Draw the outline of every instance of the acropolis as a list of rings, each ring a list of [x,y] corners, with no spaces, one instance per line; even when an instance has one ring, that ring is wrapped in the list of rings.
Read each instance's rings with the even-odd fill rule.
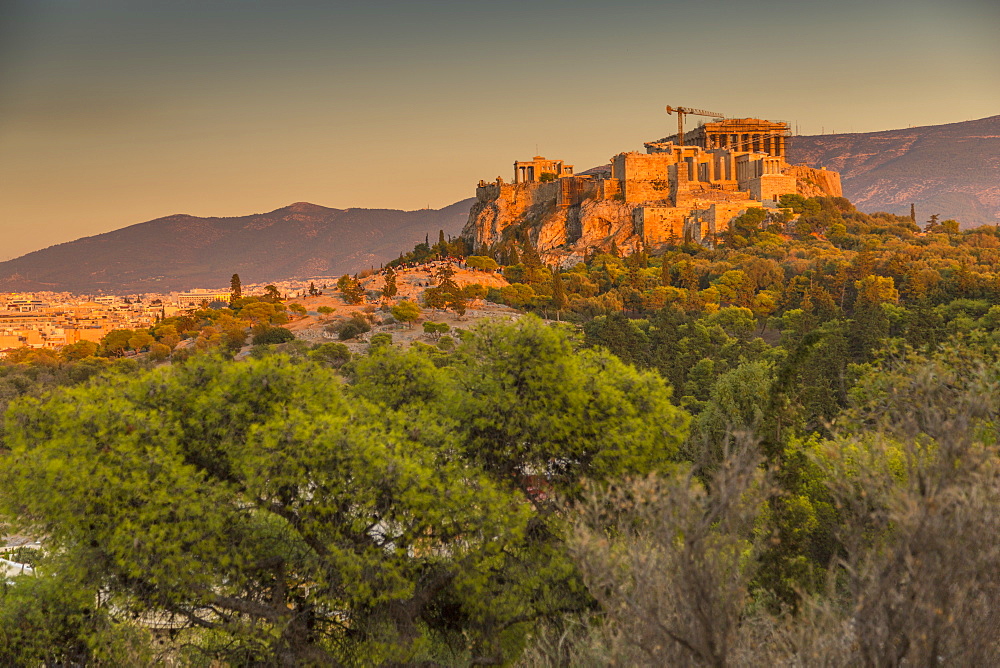
[[[686,241],[710,245],[729,227],[730,221],[753,207],[775,208],[781,195],[790,194],[841,196],[840,174],[832,171],[792,165],[785,160],[785,142],[790,133],[788,123],[754,118],[736,118],[707,122],[685,133],[681,144],[676,135],[644,143],[645,152],[623,152],[612,157],[608,166],[577,175],[565,161],[536,156],[531,160],[514,162],[513,182],[507,183],[500,176],[493,182],[481,181],[463,236],[480,247],[493,245],[504,239],[504,231],[514,225],[527,230],[540,251],[561,262],[592,248],[606,247],[613,241],[622,248],[643,246],[650,249]]]

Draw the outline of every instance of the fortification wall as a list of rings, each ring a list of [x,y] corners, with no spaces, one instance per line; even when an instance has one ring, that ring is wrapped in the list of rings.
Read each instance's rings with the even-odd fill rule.
[[[662,153],[646,154],[635,152],[617,154],[611,160],[612,170],[612,177],[621,180],[659,180],[666,179],[669,167],[677,162],[673,153]]]
[[[793,193],[797,191],[797,182],[794,176],[781,174],[765,174],[757,178],[751,179],[748,184],[750,196],[756,200],[770,200],[777,201],[780,195]]]
[[[625,202],[635,204],[647,202],[669,201],[671,197],[671,184],[667,179],[647,180],[630,180],[622,181],[622,190]]]
[[[785,169],[785,174],[795,177],[797,184],[797,193],[806,197],[828,196],[839,197],[843,196],[840,173],[834,171],[811,168],[803,165],[792,165]]]
[[[686,219],[691,212],[687,207],[656,206],[643,206],[634,208],[633,219],[635,230],[646,246],[653,247],[668,243],[680,243],[684,238],[684,228]]]

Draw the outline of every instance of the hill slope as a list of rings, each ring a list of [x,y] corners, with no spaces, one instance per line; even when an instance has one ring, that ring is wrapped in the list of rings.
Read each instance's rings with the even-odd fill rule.
[[[334,209],[301,202],[263,214],[225,218],[203,218],[186,215],[174,215],[57,245],[0,263],[0,291],[47,290],[81,292],[132,292],[165,291],[227,285],[232,274],[238,272],[246,283],[268,281],[285,278],[353,273],[393,259],[429,234],[435,241],[439,229],[456,237],[466,221],[472,200],[465,200],[439,210]]]
[[[870,133],[790,137],[788,148],[788,162],[832,169],[841,172],[844,195],[865,212],[884,211],[907,216],[912,202],[917,206],[917,223],[923,223],[933,214],[958,220],[965,227],[1000,223],[1000,115],[972,121]]]

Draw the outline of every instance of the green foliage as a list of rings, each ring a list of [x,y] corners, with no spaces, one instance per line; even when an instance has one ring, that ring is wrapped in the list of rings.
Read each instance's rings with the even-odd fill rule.
[[[22,400],[8,415],[10,455],[0,460],[0,505],[17,526],[47,526],[47,548],[77,567],[53,572],[78,575],[77,591],[101,591],[108,608],[127,614],[158,609],[207,623],[232,613],[234,622],[188,639],[214,660],[232,663],[412,663],[450,656],[511,661],[521,646],[528,621],[568,609],[584,610],[588,600],[562,547],[563,523],[538,484],[571,493],[584,475],[600,480],[667,467],[685,433],[688,417],[668,402],[669,391],[653,373],[637,371],[600,352],[576,351],[571,336],[531,318],[516,324],[488,323],[476,326],[442,367],[423,351],[380,346],[349,366],[347,387],[322,366],[274,355],[237,363],[203,355],[175,365],[56,393],[43,400]],[[84,620],[73,619],[66,637],[45,637],[49,651],[70,652],[75,638],[96,636]]]
[[[337,286],[343,296],[347,304],[359,304],[364,301],[365,291],[357,279],[345,274],[338,279]]]
[[[256,346],[261,345],[268,345],[286,343],[295,339],[294,333],[287,329],[282,327],[272,327],[264,325],[253,328],[252,344]]]
[[[481,271],[495,271],[499,266],[497,262],[492,258],[487,256],[477,256],[473,255],[465,258],[466,266],[470,269]]]
[[[371,330],[371,326],[367,320],[359,314],[355,314],[349,318],[343,319],[326,326],[325,330],[329,333],[336,334],[341,341],[349,340]]]
[[[391,308],[391,315],[398,321],[406,323],[412,328],[412,323],[419,319],[422,313],[420,307],[414,302],[406,300],[402,300]]]
[[[334,368],[339,368],[351,360],[351,353],[349,348],[345,345],[341,343],[328,342],[319,344],[312,349],[309,353],[309,358],[314,361],[326,364]]]
[[[375,334],[369,339],[370,350],[387,347],[392,345],[393,339],[392,334],[387,332],[383,332],[381,333]]]
[[[436,339],[440,338],[440,335],[450,331],[450,326],[446,323],[436,323],[429,321],[425,321],[423,324],[423,329],[425,333],[430,335],[432,338]]]

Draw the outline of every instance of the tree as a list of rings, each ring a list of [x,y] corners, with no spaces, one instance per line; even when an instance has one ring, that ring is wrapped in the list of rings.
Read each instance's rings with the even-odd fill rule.
[[[99,346],[95,342],[84,340],[74,343],[63,347],[60,352],[63,358],[68,361],[74,361],[93,356],[97,353]]]
[[[343,295],[346,302],[350,304],[360,304],[364,299],[364,290],[357,279],[345,274],[338,279],[337,286]]]
[[[277,288],[273,285],[266,285],[265,288],[264,300],[273,303],[280,302],[282,298]]]
[[[749,587],[758,564],[752,558],[757,549],[749,530],[761,508],[760,473],[750,449],[746,448],[731,459],[704,486],[689,470],[629,482],[609,492],[598,487],[590,489],[580,512],[574,514],[571,549],[590,589],[600,602],[603,614],[584,643],[570,649],[575,655],[566,665],[693,665],[722,666],[742,663],[734,659],[749,598]]]
[[[265,325],[254,327],[253,331],[252,344],[256,346],[261,345],[277,344],[286,343],[295,340],[295,336],[293,332],[283,327],[272,327]]]
[[[98,354],[107,357],[117,357],[122,356],[129,347],[129,341],[135,334],[134,330],[124,329],[116,329],[109,332],[102,338]]]
[[[435,339],[439,339],[441,334],[447,333],[450,329],[450,326],[446,323],[436,323],[429,321],[425,321],[423,324],[423,329],[426,334],[428,334]]]
[[[392,334],[387,332],[382,332],[373,335],[369,341],[369,351],[372,352],[392,345],[393,340],[392,338]]]
[[[309,359],[326,364],[334,368],[339,368],[351,360],[351,353],[349,348],[343,343],[325,342],[317,345],[308,353]]]
[[[241,280],[238,274],[234,273],[231,278],[230,303],[238,299],[242,298],[242,293]]]
[[[557,314],[565,309],[568,305],[568,301],[562,279],[558,271],[554,271],[552,278],[553,282],[552,299],[552,307],[556,310]]]
[[[465,258],[466,266],[471,269],[479,271],[495,271],[499,266],[493,258],[486,256],[469,256]]]
[[[90,592],[101,590],[107,609],[138,614],[150,609],[174,614],[226,642],[201,647],[213,657],[230,664],[343,664],[362,658],[380,663],[418,659],[428,627],[448,630],[436,611],[479,589],[497,550],[522,532],[528,515],[483,476],[444,456],[454,445],[439,449],[412,438],[408,427],[362,399],[348,399],[336,378],[320,369],[273,357],[233,365],[198,357],[184,365],[62,394],[49,402],[45,421],[25,420],[34,410],[24,403],[10,442],[19,455],[4,460],[4,498],[25,520],[46,521],[51,551],[65,556]],[[48,473],[61,458],[68,466],[57,482]],[[25,478],[21,464],[41,467]],[[36,496],[38,486],[54,485],[48,493]],[[89,408],[69,414],[70,405]]]
[[[612,472],[646,472],[665,465],[675,456],[688,424],[689,416],[669,403],[670,390],[657,373],[637,371],[606,352],[590,350],[573,353],[573,341],[566,332],[545,325],[536,316],[527,316],[514,325],[493,321],[477,324],[459,352],[465,354],[467,392],[453,405],[457,415],[478,415],[465,441],[466,453],[500,476],[523,480],[529,471],[547,471],[550,483],[566,492],[575,490],[580,478],[604,479]],[[597,424],[586,416],[602,414],[600,435],[592,431]]]
[[[20,402],[9,414],[6,443],[12,454],[0,458],[0,506],[17,527],[45,526],[49,552],[76,566],[81,588],[101,594],[103,607],[127,617],[150,612],[170,614],[190,624],[185,640],[201,660],[237,665],[417,664],[447,655],[471,664],[513,663],[533,620],[587,607],[589,601],[561,545],[565,522],[541,490],[574,491],[583,475],[605,482],[624,473],[642,474],[667,463],[683,435],[687,418],[667,402],[668,389],[655,374],[638,372],[606,355],[575,351],[569,335],[530,318],[521,323],[480,325],[451,357],[451,368],[438,368],[425,352],[383,348],[350,364],[348,385],[325,367],[276,355],[234,363],[206,355],[144,373],[114,375],[95,383]],[[65,566],[46,573],[66,575]]]
[[[384,288],[383,286],[382,293],[383,297],[387,299],[392,299],[398,292],[396,281],[396,275],[394,271],[391,267],[387,267],[385,271]]]
[[[391,308],[391,315],[398,321],[406,323],[412,329],[412,323],[419,319],[421,312],[420,307],[414,302],[406,300],[402,300]]]
[[[154,337],[147,332],[144,331],[140,332],[136,332],[129,338],[128,343],[129,348],[138,352],[148,348],[155,340]]]

